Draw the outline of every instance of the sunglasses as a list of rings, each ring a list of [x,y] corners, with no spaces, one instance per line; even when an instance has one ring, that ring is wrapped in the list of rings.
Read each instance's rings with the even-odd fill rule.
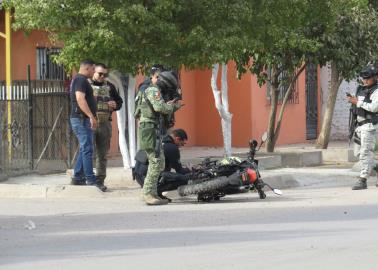
[[[108,73],[97,72],[100,77],[108,77]]]

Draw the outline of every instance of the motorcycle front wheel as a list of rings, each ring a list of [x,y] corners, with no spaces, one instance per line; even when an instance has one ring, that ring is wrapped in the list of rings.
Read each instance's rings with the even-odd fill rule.
[[[230,180],[226,177],[219,177],[221,178],[217,178],[203,182],[196,184],[192,184],[180,186],[177,190],[180,196],[186,196],[196,194],[209,192],[217,190],[222,188],[228,185]]]

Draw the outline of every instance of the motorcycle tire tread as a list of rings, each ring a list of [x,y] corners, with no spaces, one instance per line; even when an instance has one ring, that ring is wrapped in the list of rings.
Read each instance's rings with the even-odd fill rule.
[[[192,184],[188,185],[180,186],[177,190],[180,196],[186,196],[191,195],[208,192],[216,190],[224,187],[228,185],[230,180],[226,177],[221,177],[215,179],[200,183],[196,184]]]

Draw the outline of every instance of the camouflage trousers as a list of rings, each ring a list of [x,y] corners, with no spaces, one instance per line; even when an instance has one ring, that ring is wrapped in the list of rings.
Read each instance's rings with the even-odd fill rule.
[[[94,132],[95,136],[95,149],[96,163],[95,161],[96,167],[96,177],[98,181],[102,182],[106,179],[107,158],[107,154],[110,148],[110,144],[112,133],[112,127],[110,121],[102,121],[98,122],[98,126]]]
[[[354,151],[355,156],[359,158],[360,168],[361,166],[360,173],[360,177],[367,178],[370,174],[375,165],[374,156],[374,151],[376,140],[376,130],[372,124],[366,124],[361,126],[356,129],[356,133],[358,137],[359,137],[361,141],[361,145],[355,144]]]
[[[162,148],[161,147],[160,155],[157,159],[154,152],[156,151],[152,150],[146,151],[149,163],[148,168],[147,174],[144,181],[143,192],[145,195],[149,194],[157,196],[157,186],[160,174],[164,169],[165,167],[165,161],[164,152]]]

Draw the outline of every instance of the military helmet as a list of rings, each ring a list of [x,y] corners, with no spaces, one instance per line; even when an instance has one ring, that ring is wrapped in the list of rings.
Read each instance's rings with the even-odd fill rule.
[[[175,91],[178,87],[178,83],[177,78],[173,72],[171,71],[164,71],[160,73],[158,79],[157,84],[161,89],[162,90],[175,89]]]
[[[150,74],[151,76],[155,74],[156,72],[160,72],[165,71],[165,69],[163,65],[158,64],[154,64],[151,68],[150,70]]]
[[[362,69],[360,73],[360,77],[364,79],[368,79],[374,76],[378,75],[378,68],[377,68],[373,65],[370,64],[368,65],[364,68]]]

